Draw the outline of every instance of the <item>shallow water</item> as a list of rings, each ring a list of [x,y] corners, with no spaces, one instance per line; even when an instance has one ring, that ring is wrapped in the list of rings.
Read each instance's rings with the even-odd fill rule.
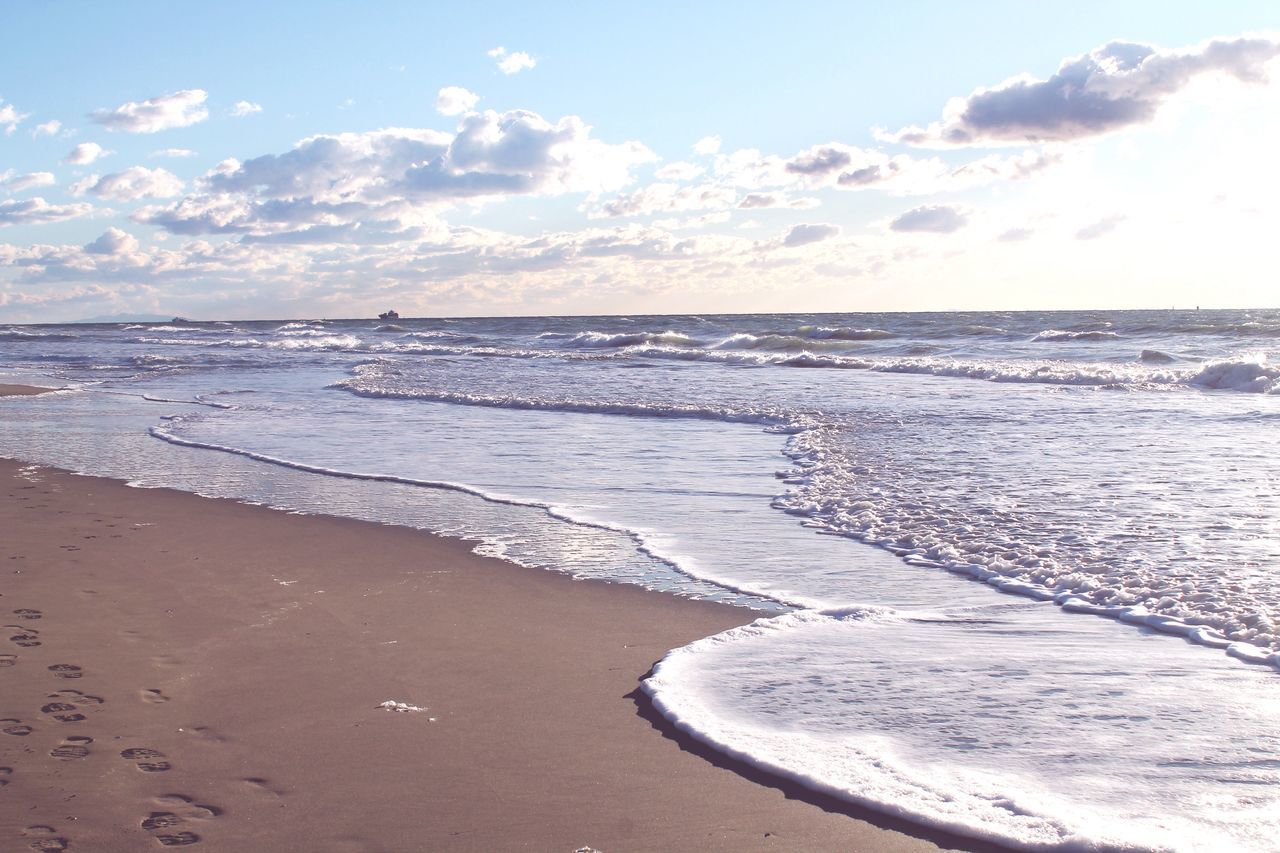
[[[0,327],[0,367],[16,378],[57,377],[82,391],[0,402],[0,453],[138,482],[420,527],[480,539],[483,550],[536,566],[760,607],[770,620],[675,651],[647,686],[661,708],[707,742],[813,787],[933,825],[1026,848],[1276,849],[1280,830],[1280,695],[1280,459],[1280,312],[1180,312],[672,317],[270,322],[183,325]]]

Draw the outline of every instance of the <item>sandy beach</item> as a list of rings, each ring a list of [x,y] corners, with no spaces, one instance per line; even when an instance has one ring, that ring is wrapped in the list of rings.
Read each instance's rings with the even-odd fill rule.
[[[639,680],[669,649],[754,618],[752,611],[531,570],[472,554],[468,543],[406,529],[335,518],[305,516],[0,461],[4,575],[0,598],[7,625],[0,662],[1,837],[4,849],[142,850],[198,844],[209,850],[402,851],[427,850],[924,850],[956,842],[777,783],[688,742],[663,724],[637,690]],[[399,712],[378,707],[391,699],[423,709]]]

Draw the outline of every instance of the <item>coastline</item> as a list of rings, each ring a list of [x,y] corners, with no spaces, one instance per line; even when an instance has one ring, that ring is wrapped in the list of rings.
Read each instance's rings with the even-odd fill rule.
[[[20,642],[7,640],[0,715],[33,732],[0,736],[7,783],[0,837],[35,845],[61,837],[70,849],[146,850],[189,832],[209,849],[410,850],[414,849],[781,850],[919,850],[979,846],[825,798],[751,770],[676,733],[643,698],[637,682],[668,650],[755,618],[752,611],[528,569],[471,553],[469,543],[408,529],[332,517],[293,515],[265,508],[0,461],[6,568],[1,603]],[[388,699],[424,707],[420,712],[393,713],[377,706]]]

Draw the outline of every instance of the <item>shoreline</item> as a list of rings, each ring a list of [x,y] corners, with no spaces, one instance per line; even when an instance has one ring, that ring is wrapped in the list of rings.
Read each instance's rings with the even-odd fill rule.
[[[8,802],[0,836],[35,844],[62,837],[70,849],[155,850],[161,835],[192,833],[209,849],[406,850],[410,849],[857,850],[995,849],[833,800],[751,769],[674,731],[644,697],[638,683],[668,650],[755,618],[755,611],[529,569],[471,553],[470,543],[403,528],[333,517],[301,515],[179,492],[128,488],[123,483],[0,460],[0,518],[15,534],[4,548],[8,570],[0,595],[13,631],[40,646],[7,641],[0,715],[33,732],[0,737]],[[421,712],[392,713],[377,706],[388,699],[425,707]]]

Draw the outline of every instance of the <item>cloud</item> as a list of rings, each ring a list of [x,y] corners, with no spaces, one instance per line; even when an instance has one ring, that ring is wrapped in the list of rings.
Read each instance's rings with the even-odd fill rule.
[[[18,125],[30,115],[23,113],[18,113],[15,107],[11,104],[4,104],[2,99],[0,99],[0,128],[3,128],[6,135],[12,135]]]
[[[208,111],[204,104],[208,94],[202,89],[190,89],[163,95],[140,102],[128,102],[112,110],[97,110],[91,114],[91,118],[111,131],[119,131],[133,133],[153,133],[168,129],[190,126],[208,118]]]
[[[95,175],[73,185],[71,189],[73,195],[82,195],[87,192],[99,197],[124,202],[145,198],[167,198],[181,194],[185,185],[176,176],[162,168],[148,169],[138,165],[119,172],[99,177]]]
[[[156,157],[169,158],[187,158],[195,156],[196,152],[190,149],[180,148],[169,148],[165,149],[161,149],[151,152],[150,156],[154,158]]]
[[[701,167],[688,162],[678,161],[666,165],[655,171],[655,177],[663,181],[689,181],[703,174],[705,170]]]
[[[1030,238],[1035,233],[1033,230],[1025,228],[1013,228],[1005,231],[998,235],[996,239],[1001,242],[1019,242]]]
[[[48,172],[36,172],[7,178],[0,180],[1,185],[13,192],[20,192],[32,188],[50,186],[56,182],[53,174]]]
[[[533,69],[538,62],[526,52],[508,52],[504,47],[500,46],[488,51],[487,55],[496,61],[499,69],[506,75],[512,75],[526,69]]]
[[[253,114],[262,112],[262,106],[256,103],[244,100],[235,102],[231,110],[231,115],[235,117],[244,117]],[[186,122],[189,124],[194,122]]]
[[[478,95],[464,88],[450,85],[439,90],[435,104],[437,111],[446,116],[453,116],[465,113],[473,109],[479,99]]]
[[[801,154],[786,163],[785,167],[788,172],[801,175],[825,175],[833,171],[840,170],[850,166],[852,159],[848,149],[832,145],[817,147]]]
[[[197,192],[166,208],[147,208],[135,214],[141,221],[184,234],[242,234],[264,237],[315,228],[378,222],[381,231],[438,226],[437,212],[465,201],[516,195],[552,195],[614,191],[630,182],[633,167],[656,159],[651,151],[637,143],[608,144],[591,137],[590,128],[573,115],[554,123],[528,111],[467,113],[454,135],[427,129],[390,128],[378,131],[309,137],[284,154],[256,157],[244,162],[226,161],[197,182]],[[335,235],[365,236],[353,229],[338,230]]]
[[[60,121],[56,120],[51,120],[46,122],[38,124],[32,131],[32,136],[37,138],[41,136],[52,136],[58,133],[62,126]]]
[[[897,217],[889,224],[890,230],[902,232],[952,233],[964,227],[968,221],[967,215],[955,207],[944,205],[925,205],[910,210]]]
[[[85,215],[93,209],[92,204],[80,203],[61,205],[49,205],[42,196],[29,199],[20,201],[0,202],[0,227],[12,225],[41,224],[72,219]]]
[[[591,212],[591,217],[626,217],[670,212],[728,208],[733,206],[736,200],[736,193],[730,188],[712,184],[682,186],[672,183],[661,182],[649,185],[639,190],[612,198]]]
[[[701,138],[694,144],[693,149],[697,154],[704,155],[713,155],[719,152],[722,144],[721,136],[716,135],[712,135]]]
[[[792,248],[807,245],[829,239],[839,235],[841,230],[838,226],[827,224],[799,224],[789,229],[782,241],[785,247]]]
[[[1093,240],[1110,233],[1116,229],[1127,217],[1123,215],[1113,215],[1094,222],[1078,230],[1074,235],[1076,240]]]
[[[136,253],[139,247],[138,241],[131,235],[115,227],[110,227],[100,237],[84,246],[84,251],[91,254],[115,256]]]
[[[65,158],[65,162],[75,165],[89,165],[109,153],[101,145],[91,142],[77,144]]]
[[[927,146],[1000,145],[1080,140],[1152,121],[1160,107],[1198,76],[1219,73],[1246,83],[1266,82],[1266,64],[1280,53],[1280,41],[1266,36],[1213,40],[1188,49],[1170,50],[1132,42],[1113,41],[1089,53],[1065,60],[1056,73],[1043,81],[1027,75],[1012,78],[990,89],[980,89],[948,103],[942,120],[925,128],[911,127],[881,137],[892,141]]]

